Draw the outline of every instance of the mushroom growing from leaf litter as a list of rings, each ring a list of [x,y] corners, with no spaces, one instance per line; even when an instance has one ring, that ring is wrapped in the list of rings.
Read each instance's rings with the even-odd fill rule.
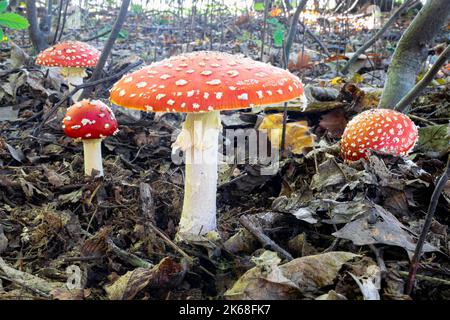
[[[112,103],[123,107],[151,112],[182,112],[187,114],[183,129],[172,147],[184,150],[186,159],[184,201],[178,232],[178,239],[194,239],[216,229],[216,197],[218,173],[218,141],[221,124],[219,111],[241,109],[283,102],[295,99],[303,95],[303,87],[299,78],[285,70],[244,57],[220,52],[206,51],[199,51],[176,56],[157,62],[125,76],[114,84],[110,92],[110,99]]]
[[[68,108],[63,123],[64,133],[69,137],[76,139],[81,139],[83,143],[84,153],[84,159],[85,175],[92,176],[92,169],[99,172],[98,176],[103,176],[103,170],[101,148],[101,143],[102,139],[114,134],[118,131],[118,124],[111,109],[105,104],[97,99],[91,101],[84,99]]]
[[[77,41],[69,41],[67,42],[60,43],[46,49],[39,54],[36,59],[36,64],[48,67],[60,67],[61,69],[60,74],[67,80],[70,92],[74,87],[83,83],[83,78],[87,76],[85,69],[87,67],[95,67],[100,56],[100,52],[95,48],[85,43]],[[73,95],[72,99],[74,102],[78,101],[81,94],[81,89]]]
[[[353,161],[361,159],[367,159],[368,153],[372,150],[378,151],[397,156],[402,155],[406,155],[413,149],[415,144],[418,139],[418,129],[412,120],[407,116],[394,110],[388,109],[371,109],[363,112],[354,117],[347,125],[344,131],[341,142],[341,153],[344,160]]]

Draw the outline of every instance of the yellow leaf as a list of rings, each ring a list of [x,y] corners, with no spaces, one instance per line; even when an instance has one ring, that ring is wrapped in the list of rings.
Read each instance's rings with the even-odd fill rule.
[[[20,2],[19,5],[20,8],[26,8],[26,2]]]
[[[294,122],[286,123],[286,129],[285,142],[286,148],[295,154],[302,154],[306,148],[312,148],[314,145],[314,139],[310,132],[308,125],[306,121]],[[276,139],[274,147],[279,149],[281,146],[283,119],[283,114],[279,113],[277,114],[272,114],[265,116],[258,128],[259,131],[267,131],[269,140]],[[275,132],[271,130],[276,130]]]
[[[359,73],[355,73],[352,78],[351,81],[357,84],[363,83],[362,82],[364,81],[364,77],[360,74]]]
[[[338,85],[343,83],[343,81],[342,77],[336,77],[334,78],[329,82],[333,85]]]

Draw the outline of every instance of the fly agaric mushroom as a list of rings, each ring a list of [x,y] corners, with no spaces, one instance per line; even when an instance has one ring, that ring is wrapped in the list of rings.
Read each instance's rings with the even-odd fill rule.
[[[218,141],[221,124],[219,111],[240,109],[289,101],[303,95],[303,88],[299,78],[282,69],[244,57],[219,52],[199,51],[176,56],[157,62],[125,76],[113,85],[110,94],[110,101],[122,107],[143,110],[149,112],[182,112],[187,114],[182,131],[172,147],[184,150],[186,158],[184,201],[179,227],[178,237],[184,239],[193,238],[216,230],[216,196],[218,172]]]
[[[101,143],[102,139],[117,133],[118,129],[117,121],[111,109],[105,104],[97,99],[91,101],[84,99],[68,108],[63,123],[64,133],[69,137],[82,140],[84,151],[84,159],[85,175],[91,176],[93,170],[98,171],[100,176],[103,176],[103,170],[101,150]]]
[[[378,151],[393,155],[407,155],[413,148],[418,138],[418,131],[416,125],[405,115],[399,112],[389,109],[371,109],[363,112],[352,119],[348,124],[343,134],[341,142],[341,153],[344,159],[350,161],[355,161],[361,159],[367,159],[368,153],[372,150]]]
[[[70,41],[66,42],[60,43],[46,49],[39,54],[36,59],[36,64],[49,67],[61,67],[60,73],[67,81],[69,86],[69,90],[73,90],[74,87],[83,83],[83,78],[87,76],[84,68],[96,66],[100,55],[100,52],[95,48],[85,43],[77,41]],[[82,91],[80,90],[74,94],[72,98],[74,102],[78,101]]]

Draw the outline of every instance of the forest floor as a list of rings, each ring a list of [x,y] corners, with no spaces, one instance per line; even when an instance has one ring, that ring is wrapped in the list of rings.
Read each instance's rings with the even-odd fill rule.
[[[35,66],[27,38],[19,33],[10,35],[18,47],[2,45],[0,56],[0,269],[0,299],[7,299],[234,299],[363,299],[369,293],[360,291],[371,283],[379,290],[382,299],[411,299],[403,293],[409,265],[435,183],[445,166],[445,154],[449,145],[448,125],[450,114],[449,72],[444,68],[440,75],[413,104],[411,116],[420,130],[420,139],[411,155],[405,158],[374,154],[366,161],[345,163],[340,156],[338,142],[348,120],[358,112],[377,106],[393,47],[410,20],[401,21],[386,34],[348,77],[338,76],[336,66],[345,62],[345,55],[369,36],[372,31],[362,32],[354,26],[367,20],[348,15],[353,23],[328,22],[321,27],[320,40],[332,56],[327,55],[318,43],[302,32],[293,47],[289,69],[303,80],[309,104],[305,111],[295,103],[288,105],[289,122],[306,121],[315,141],[314,147],[296,144],[299,138],[295,133],[286,141],[292,152],[282,161],[276,174],[268,176],[259,174],[263,165],[220,165],[218,194],[218,221],[220,238],[192,243],[173,243],[183,202],[183,167],[172,163],[171,147],[184,115],[133,112],[113,106],[120,128],[119,133],[103,141],[105,175],[101,180],[83,177],[82,145],[65,136],[61,128],[64,106],[43,123],[44,119],[68,89],[63,80],[53,73]],[[139,16],[131,14],[125,25],[123,37],[117,42],[105,75],[112,75],[142,59],[146,63],[188,50],[217,50],[244,54],[258,60],[260,56],[262,17],[252,15],[222,16],[219,23],[196,21],[154,19],[152,24],[141,25]],[[448,183],[438,205],[419,274],[413,299],[450,299],[449,227],[450,187]],[[281,105],[257,110],[222,112],[223,128],[257,128],[263,119],[273,120],[283,109]],[[263,60],[280,66],[281,49],[273,42],[270,24]],[[247,221],[274,242],[263,244],[239,221]],[[80,269],[84,289],[70,291],[65,284]],[[97,86],[93,96],[106,102],[112,81]],[[93,37],[94,26],[78,34],[81,38]],[[104,40],[98,39],[89,42],[101,49]],[[288,256],[276,255],[276,243]],[[104,17],[102,25],[113,18]]]

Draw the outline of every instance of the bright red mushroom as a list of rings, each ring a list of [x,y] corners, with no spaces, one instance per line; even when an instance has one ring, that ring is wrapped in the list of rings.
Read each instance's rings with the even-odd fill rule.
[[[84,153],[84,157],[85,175],[91,176],[93,170],[99,171],[99,176],[103,176],[103,170],[101,150],[101,143],[102,139],[114,134],[118,131],[118,124],[111,109],[105,104],[98,100],[94,100],[90,101],[85,99],[69,107],[63,120],[63,125],[64,133],[69,137],[76,139],[81,139],[83,143]]]
[[[100,56],[100,52],[95,48],[85,43],[77,41],[69,41],[67,42],[60,43],[46,49],[39,54],[36,59],[36,64],[49,67],[61,67],[61,74],[67,81],[69,86],[69,90],[72,90],[75,86],[83,83],[83,78],[87,76],[84,68],[91,67],[95,67]],[[81,90],[73,95],[72,99],[76,102],[81,94]]]
[[[416,125],[405,115],[399,112],[389,109],[372,109],[361,113],[353,118],[348,124],[343,134],[341,142],[341,154],[344,159],[350,161],[355,161],[361,159],[366,159],[371,150],[379,151],[384,153],[398,156],[401,155],[406,155],[413,149],[418,137],[418,131]]]
[[[179,228],[178,237],[185,239],[205,234],[216,229],[216,202],[218,154],[218,138],[221,125],[219,110],[228,110],[248,108],[292,100],[303,95],[303,88],[300,79],[285,70],[240,56],[225,53],[201,51],[175,56],[153,64],[123,77],[111,88],[110,101],[123,107],[156,112],[186,112],[187,116],[181,133],[174,144],[174,148],[180,148],[185,151],[186,159],[184,202]]]

